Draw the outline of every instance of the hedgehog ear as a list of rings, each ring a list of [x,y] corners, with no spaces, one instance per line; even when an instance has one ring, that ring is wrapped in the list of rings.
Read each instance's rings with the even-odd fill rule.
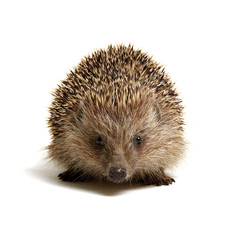
[[[79,107],[76,112],[76,116],[75,116],[78,121],[81,122],[83,115],[83,109],[80,107]]]
[[[70,122],[74,124],[72,125],[76,125],[76,126],[81,124],[82,122],[83,113],[83,109],[79,106],[76,111],[72,111],[72,114],[70,118]]]
[[[157,116],[157,120],[159,121],[161,117],[162,112],[158,102],[157,101],[153,104],[153,108]]]

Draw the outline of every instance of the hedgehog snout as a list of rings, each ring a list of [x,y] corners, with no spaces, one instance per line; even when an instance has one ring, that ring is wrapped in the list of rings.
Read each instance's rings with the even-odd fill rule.
[[[112,153],[112,154],[110,157],[110,164],[108,165],[107,172],[107,176],[110,181],[115,182],[120,182],[125,180],[128,176],[129,175],[127,170],[128,164],[122,150],[117,149],[117,151]]]
[[[125,168],[115,167],[111,167],[109,170],[108,176],[111,181],[116,182],[120,182],[124,180],[125,180],[127,173],[126,175],[126,170]]]

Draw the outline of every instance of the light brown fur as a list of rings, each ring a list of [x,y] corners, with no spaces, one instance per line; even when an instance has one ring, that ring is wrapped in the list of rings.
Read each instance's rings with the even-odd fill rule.
[[[61,179],[70,181],[94,179],[96,180],[107,179],[109,169],[114,166],[126,169],[126,181],[142,182],[146,184],[167,185],[175,181],[164,173],[165,169],[173,167],[179,163],[185,148],[185,142],[183,138],[183,122],[181,101],[163,67],[158,64],[139,50],[135,50],[130,46],[109,46],[107,50],[98,50],[91,56],[87,57],[75,68],[55,91],[54,98],[50,111],[49,125],[52,137],[52,143],[48,146],[49,157],[67,170],[59,176]],[[142,144],[137,147],[134,143],[134,139],[138,136],[142,138]],[[105,143],[103,147],[97,145],[96,140],[100,135]]]

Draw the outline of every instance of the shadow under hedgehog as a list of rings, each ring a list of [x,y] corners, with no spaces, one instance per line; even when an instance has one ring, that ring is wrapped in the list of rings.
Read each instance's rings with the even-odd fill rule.
[[[66,169],[58,177],[64,181],[99,181],[104,180],[118,183],[126,181],[135,182],[141,182],[148,185],[169,185],[175,180],[165,174],[165,170],[169,169],[178,164],[185,150],[185,141],[183,135],[183,107],[173,84],[161,65],[140,50],[135,50],[131,45],[127,46],[121,45],[114,46],[110,45],[106,50],[99,50],[82,60],[75,69],[68,74],[66,79],[60,84],[53,94],[54,98],[50,108],[50,116],[48,122],[52,139],[48,149],[49,159]]]

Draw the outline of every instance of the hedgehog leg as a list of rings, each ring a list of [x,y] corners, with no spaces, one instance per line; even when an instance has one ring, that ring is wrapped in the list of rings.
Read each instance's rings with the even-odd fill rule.
[[[82,171],[81,170],[77,171],[73,170],[68,170],[58,175],[58,178],[63,181],[74,182],[85,182],[85,180],[86,180],[84,175]]]
[[[160,169],[159,171],[154,174],[148,175],[143,178],[143,181],[145,185],[154,185],[158,186],[165,185],[169,185],[176,181],[174,179],[170,177],[165,174],[163,169]]]

